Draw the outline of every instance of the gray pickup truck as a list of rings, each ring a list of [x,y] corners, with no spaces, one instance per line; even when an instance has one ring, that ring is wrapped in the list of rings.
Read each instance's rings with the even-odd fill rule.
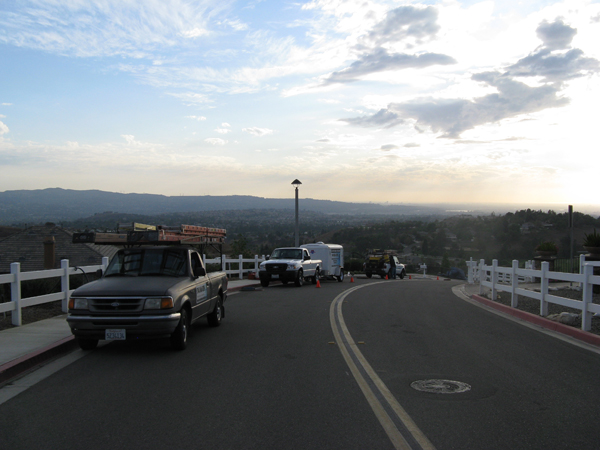
[[[218,326],[225,314],[224,303],[227,297],[227,278],[224,272],[207,273],[199,253],[193,248],[185,246],[149,246],[121,249],[111,260],[105,272],[99,280],[84,285],[74,291],[70,297],[67,321],[81,348],[87,350],[96,348],[99,340],[122,340],[148,338],[170,337],[172,347],[181,350],[186,348],[190,324],[205,316],[210,326]]]

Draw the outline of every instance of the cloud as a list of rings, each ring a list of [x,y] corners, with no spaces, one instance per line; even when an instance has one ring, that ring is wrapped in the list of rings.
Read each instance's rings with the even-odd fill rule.
[[[228,128],[218,128],[214,130],[214,131],[220,134],[226,134],[231,132],[232,130]]]
[[[568,99],[559,97],[557,88],[550,85],[532,87],[504,76],[497,72],[488,72],[473,75],[472,80],[480,81],[496,88],[498,92],[471,100],[461,99],[447,99],[421,98],[407,103],[392,103],[372,116],[342,120],[351,124],[362,126],[378,126],[389,128],[410,119],[416,121],[415,126],[427,126],[435,133],[442,133],[441,137],[448,138],[458,138],[462,132],[487,123],[494,123],[507,118],[515,117],[522,114],[533,113],[549,108],[564,106],[569,103]]]
[[[420,144],[416,143],[408,143],[402,146],[405,148],[413,148],[420,147]]]
[[[573,37],[577,34],[577,30],[567,25],[560,18],[551,23],[545,21],[540,24],[536,31],[539,38],[543,41],[543,45],[537,50],[506,69],[505,75],[524,77],[543,77],[546,81],[555,82],[561,82],[584,76],[590,73],[598,72],[600,65],[596,59],[583,56],[583,51],[575,48],[564,52],[571,44]]]
[[[199,121],[205,121],[207,117],[201,116],[189,115],[191,116],[186,116],[186,118],[193,119]]]
[[[419,44],[423,39],[434,37],[441,27],[437,23],[438,12],[434,7],[430,6],[423,8],[411,6],[402,6],[388,12],[385,19],[374,26],[365,39],[367,41],[377,46],[392,42],[399,42],[413,37]]]
[[[565,47],[571,43],[576,31],[558,19],[552,23],[542,22],[536,31],[544,44],[533,53],[502,71],[490,71],[473,74],[471,79],[496,89],[495,93],[472,99],[427,97],[401,103],[392,103],[372,115],[340,120],[350,124],[366,127],[377,127],[390,128],[409,121],[413,121],[417,130],[427,126],[433,133],[441,133],[440,137],[458,139],[463,132],[484,124],[500,122],[502,120],[567,105],[570,100],[559,95],[563,82],[575,78],[600,71],[600,64],[596,59],[584,57],[581,49],[571,49],[565,52]],[[539,86],[531,86],[515,79],[517,77],[542,77],[546,83]]]
[[[227,144],[228,142],[228,141],[218,138],[208,138],[204,141],[212,145],[217,146],[223,146]]]
[[[0,136],[9,132],[9,128],[1,121],[0,122]]]
[[[559,49],[564,49],[569,47],[572,41],[573,37],[577,34],[577,30],[567,25],[560,19],[557,19],[552,23],[544,21],[540,24],[536,31],[537,35],[543,42],[545,47],[552,50]]]
[[[324,80],[323,84],[340,83],[356,81],[359,77],[374,73],[393,70],[399,70],[413,68],[422,68],[434,65],[447,65],[456,63],[455,59],[446,55],[434,53],[425,53],[416,55],[412,55],[403,53],[389,54],[385,48],[379,48],[372,52],[364,55],[359,59],[351,64],[348,68],[333,73]]]
[[[3,103],[2,102],[2,106],[12,106],[12,103],[5,103],[7,102]]]
[[[273,130],[265,128],[251,127],[247,128],[243,128],[242,131],[246,132],[252,135],[261,137],[267,135],[272,134]]]
[[[380,149],[380,150],[384,151],[388,151],[396,149],[400,148],[399,147],[395,145],[391,144],[386,144],[388,145],[382,145]]]

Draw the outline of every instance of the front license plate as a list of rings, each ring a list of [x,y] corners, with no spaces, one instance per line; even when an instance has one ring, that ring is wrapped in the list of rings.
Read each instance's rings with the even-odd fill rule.
[[[279,277],[279,275],[277,274],[272,274],[271,277],[271,279],[278,279]]]
[[[124,329],[106,329],[105,332],[105,340],[125,340],[126,338],[126,330]]]

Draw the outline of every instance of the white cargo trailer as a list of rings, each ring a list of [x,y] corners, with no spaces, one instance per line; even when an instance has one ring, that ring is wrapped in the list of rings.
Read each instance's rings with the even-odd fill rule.
[[[301,245],[302,248],[306,248],[310,253],[312,258],[318,259],[322,261],[320,272],[321,277],[334,278],[341,282],[344,280],[344,251],[342,245],[332,244],[326,244],[322,242],[307,244]]]

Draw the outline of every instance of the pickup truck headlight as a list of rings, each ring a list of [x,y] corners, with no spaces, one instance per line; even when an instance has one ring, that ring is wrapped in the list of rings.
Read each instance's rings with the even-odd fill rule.
[[[168,309],[173,308],[174,304],[172,297],[162,297],[160,298],[146,298],[144,309]]]
[[[300,265],[296,263],[291,263],[293,264],[288,264],[288,270],[295,270],[300,268]]]
[[[265,270],[265,264],[264,262],[259,265],[259,270]]]
[[[89,309],[88,302],[89,301],[85,298],[70,298],[68,306],[69,309],[74,309],[85,310]]]

